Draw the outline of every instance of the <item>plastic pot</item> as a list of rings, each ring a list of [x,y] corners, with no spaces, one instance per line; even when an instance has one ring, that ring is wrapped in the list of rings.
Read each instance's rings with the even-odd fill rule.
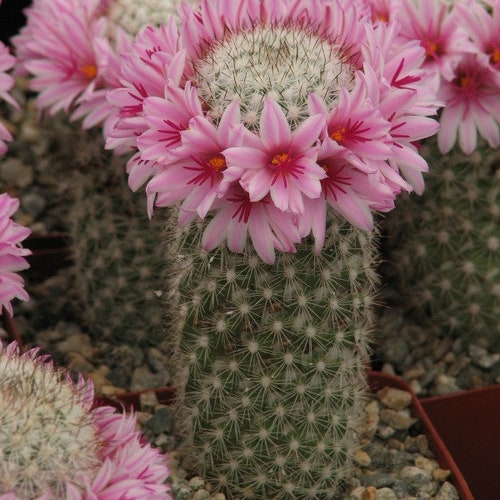
[[[422,398],[421,403],[436,430],[462,472],[476,500],[494,500],[500,497],[500,385],[485,388],[469,390],[449,395],[426,398]]]

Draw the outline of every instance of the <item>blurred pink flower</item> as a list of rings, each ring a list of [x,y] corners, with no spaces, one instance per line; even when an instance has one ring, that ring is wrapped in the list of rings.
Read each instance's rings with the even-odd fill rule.
[[[119,52],[127,44],[124,33],[117,32],[116,46],[112,47],[109,37],[109,26],[104,15],[104,2],[83,2],[76,0],[34,0],[33,4],[26,9],[27,22],[18,35],[11,38],[18,58],[17,72],[31,75],[30,88],[38,94],[36,102],[40,109],[46,109],[51,115],[61,111],[72,114],[73,119],[84,118],[83,127],[89,128],[114,119],[111,115],[115,110],[105,99],[105,89],[118,86]]]
[[[202,0],[197,6],[183,5],[179,12],[179,21],[160,28],[146,28],[136,39],[130,52],[124,55],[120,88],[109,93],[109,100],[119,108],[119,119],[107,139],[108,148],[121,149],[126,144],[135,153],[128,164],[129,184],[135,189],[148,178],[147,191],[150,213],[155,206],[179,205],[181,224],[205,215],[220,220],[219,209],[228,217],[227,197],[235,188],[242,189],[253,207],[272,204],[275,210],[281,211],[286,221],[295,221],[301,236],[306,236],[311,219],[312,200],[326,199],[322,180],[336,178],[318,163],[318,151],[329,152],[322,164],[342,166],[349,172],[350,187],[328,198],[348,220],[366,229],[372,226],[367,210],[389,210],[400,190],[421,189],[421,174],[428,166],[418,155],[414,142],[436,132],[437,123],[428,117],[437,113],[436,95],[422,67],[426,54],[418,42],[401,43],[397,23],[372,23],[364,0],[301,1],[297,0]],[[272,245],[292,250],[296,238],[284,239],[274,233]],[[266,260],[270,259],[269,245],[257,244]],[[230,128],[224,119],[231,108]],[[350,213],[348,206],[357,207],[356,215]],[[228,235],[232,248],[239,248]],[[248,232],[252,240],[259,234]]]
[[[472,50],[472,45],[456,14],[456,10],[442,0],[400,0],[400,7],[397,17],[401,23],[401,37],[403,41],[417,40],[425,50],[425,59],[423,67],[438,73],[447,80],[452,76],[454,67],[464,52]]]
[[[453,78],[449,81],[443,81],[440,88],[439,96],[445,103],[440,119],[440,129],[438,135],[438,143],[440,151],[444,154],[451,150],[457,140],[463,152],[469,154],[473,152],[477,143],[477,132],[486,139],[491,147],[498,147],[500,143],[499,127],[500,123],[500,89],[499,80],[488,64],[479,55],[465,54],[455,69]]]
[[[400,0],[359,0],[361,5],[366,11],[374,24],[392,22],[398,14],[401,4]]]
[[[7,102],[17,108],[18,106],[16,102],[9,93],[14,84],[14,80],[8,72],[13,68],[16,60],[14,56],[10,54],[9,48],[0,42],[0,99]],[[7,146],[5,142],[12,140],[12,135],[2,122],[0,122],[0,156],[4,154],[7,150]]]
[[[75,383],[67,370],[55,367],[50,357],[39,355],[39,347],[21,354],[15,341],[5,346],[0,341],[0,395],[3,403],[0,409],[0,440],[4,452],[0,458],[1,500],[23,500],[27,498],[109,499],[135,500],[140,498],[171,499],[170,488],[165,482],[169,474],[167,458],[145,442],[137,428],[134,414],[118,414],[114,408],[107,406],[95,406],[93,382],[80,377]]]
[[[485,7],[484,3],[477,0],[466,0],[460,3],[457,3],[455,7],[459,21],[471,38],[477,50],[486,64],[489,64],[495,73],[497,78],[500,79],[500,0],[487,0],[488,8]]]
[[[11,218],[19,206],[19,200],[10,197],[6,192],[0,195],[0,315],[4,306],[11,316],[13,312],[11,301],[15,298],[22,300],[29,300],[29,296],[24,289],[24,280],[16,273],[22,270],[27,269],[29,265],[24,257],[32,253],[27,249],[22,248],[20,244],[30,233],[30,229],[24,227],[14,222]]]

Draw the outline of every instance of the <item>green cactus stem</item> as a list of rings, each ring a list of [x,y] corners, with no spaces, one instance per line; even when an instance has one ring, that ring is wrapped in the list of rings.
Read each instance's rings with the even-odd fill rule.
[[[145,342],[149,344],[159,343],[161,339],[163,288],[168,267],[164,262],[164,247],[161,243],[166,222],[164,217],[157,215],[151,222],[148,218],[143,192],[133,194],[127,184],[126,175],[121,161],[101,152],[80,175],[76,183],[74,198],[69,214],[71,238],[74,249],[73,275],[84,323],[91,333],[112,342],[136,345]]]
[[[356,428],[365,392],[364,371],[373,316],[377,278],[374,268],[377,253],[374,236],[356,229],[331,214],[324,251],[316,255],[310,242],[301,243],[295,254],[279,254],[274,265],[264,264],[250,247],[242,254],[232,254],[225,246],[208,253],[200,250],[200,227],[193,227],[182,235],[179,254],[180,280],[178,302],[183,321],[174,342],[178,395],[177,431],[185,439],[182,447],[186,467],[208,478],[215,491],[223,491],[229,498],[276,499],[313,499],[338,498],[344,480],[350,476],[351,455],[357,447]]]
[[[388,215],[384,223],[387,236],[387,262],[382,271],[394,293],[393,303],[403,308],[407,317],[421,325],[435,329],[437,334],[461,337],[469,341],[481,339],[493,348],[500,348],[500,206],[499,202],[500,184],[500,152],[483,144],[467,157],[457,148],[445,156],[440,153],[434,141],[425,146],[423,153],[430,164],[430,172],[426,180],[426,191],[422,197],[408,196],[400,198],[397,210]]]

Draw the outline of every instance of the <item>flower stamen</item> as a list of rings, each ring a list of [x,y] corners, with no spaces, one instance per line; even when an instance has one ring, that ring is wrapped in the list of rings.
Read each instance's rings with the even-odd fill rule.
[[[338,127],[337,129],[330,134],[330,138],[338,143],[340,143],[344,141],[346,136],[346,128],[344,127]]]
[[[226,169],[227,168],[226,161],[223,155],[219,154],[210,159],[207,163],[216,171],[214,172],[219,172]]]
[[[301,166],[294,163],[289,153],[281,153],[274,155],[269,164],[269,167],[276,171],[272,180],[271,185],[275,184],[279,177],[281,177],[283,181],[284,187],[287,188],[288,183],[286,178],[290,175],[296,179],[299,179],[300,175],[304,172],[304,167]]]
[[[500,47],[493,47],[493,50],[492,48],[490,59],[493,64],[496,64],[500,62]]]
[[[97,75],[97,69],[96,65],[92,64],[88,64],[81,67],[80,70],[89,80],[94,79]]]

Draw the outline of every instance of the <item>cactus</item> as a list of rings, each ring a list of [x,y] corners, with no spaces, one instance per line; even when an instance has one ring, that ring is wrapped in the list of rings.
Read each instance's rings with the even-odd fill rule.
[[[131,186],[146,183],[148,208],[177,206],[180,226],[189,227],[179,238],[178,258],[166,288],[180,315],[173,338],[169,338],[179,398],[177,422],[187,467],[207,477],[215,489],[233,498],[336,498],[349,472],[350,457],[357,444],[355,430],[364,388],[363,364],[367,358],[367,339],[371,326],[376,278],[371,267],[375,258],[372,210],[390,210],[399,191],[409,187],[403,176],[419,183],[421,170],[426,168],[414,145],[414,134],[428,136],[435,132],[433,92],[419,66],[424,52],[412,43],[396,47],[397,25],[379,30],[349,1],[242,0],[231,2],[203,0],[197,5],[181,7],[178,22],[147,30],[137,37],[122,65],[122,88],[110,92],[108,100],[120,109],[107,145],[119,150],[126,140],[137,152],[127,165]]]
[[[141,194],[131,192],[127,185],[126,174],[120,161],[101,151],[82,174],[77,176],[73,200],[69,213],[71,241],[74,250],[73,255],[72,275],[82,313],[82,321],[92,334],[113,342],[135,345],[145,342],[151,344],[159,343],[163,301],[161,297],[168,269],[164,262],[163,232],[166,221],[160,214],[149,222],[144,198]]]
[[[34,498],[156,498],[171,499],[169,488],[165,483],[169,473],[166,458],[142,440],[140,433],[135,430],[136,420],[134,416],[116,413],[114,408],[106,406],[95,407],[92,382],[81,378],[75,383],[67,370],[55,368],[54,364],[36,348],[21,354],[16,342],[6,345],[0,344],[0,498],[12,500]]]
[[[365,383],[363,362],[367,360],[368,341],[377,279],[373,269],[376,252],[373,235],[356,229],[332,214],[324,250],[321,254],[314,254],[310,241],[302,243],[295,254],[280,254],[273,266],[263,263],[251,248],[247,248],[242,256],[222,247],[208,253],[200,250],[199,230],[195,227],[183,235],[180,248],[181,283],[179,289],[179,306],[185,322],[177,337],[177,365],[174,371],[178,377],[180,417],[176,420],[184,427],[177,430],[185,437],[184,453],[217,489],[238,498],[335,498],[350,473],[350,459],[356,442],[355,435]]]
[[[465,156],[457,147],[447,154],[442,156],[433,140],[424,146],[423,153],[430,163],[431,171],[426,182],[426,191],[421,198],[410,196],[400,199],[396,217],[390,213],[384,222],[387,235],[387,262],[382,271],[394,292],[394,304],[402,306],[409,318],[427,327],[435,328],[438,334],[464,337],[469,340],[481,338],[494,348],[500,347],[500,240],[498,232],[500,217],[499,195],[500,191],[500,152],[483,143],[470,156]]]

